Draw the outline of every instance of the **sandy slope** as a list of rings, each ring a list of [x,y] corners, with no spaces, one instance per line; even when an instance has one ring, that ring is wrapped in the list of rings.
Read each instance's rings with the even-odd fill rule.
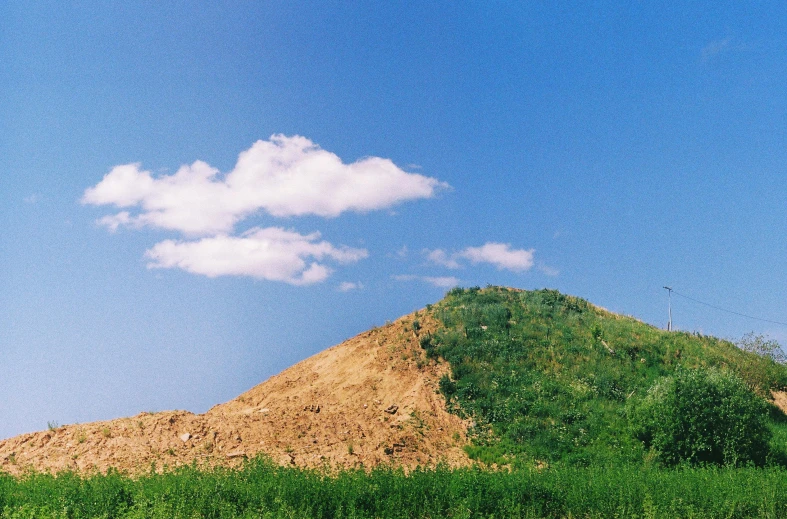
[[[433,330],[437,324],[421,311],[419,318],[422,327],[418,335],[412,328],[413,315],[406,316],[387,326],[368,331],[299,363],[227,403],[215,406],[202,416],[183,411],[150,413],[104,422],[70,425],[0,441],[0,469],[17,474],[29,468],[40,470],[107,470],[110,466],[136,473],[195,461],[199,463],[231,465],[240,463],[245,458],[263,451],[279,463],[308,467],[369,467],[384,462],[411,468],[417,465],[433,465],[443,461],[456,466],[470,463],[461,447],[466,441],[466,423],[445,411],[444,400],[437,390],[439,377],[448,370],[448,365],[426,360],[417,337]]]

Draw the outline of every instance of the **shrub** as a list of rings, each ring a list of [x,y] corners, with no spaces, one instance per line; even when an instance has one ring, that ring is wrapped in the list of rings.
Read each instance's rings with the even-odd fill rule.
[[[766,401],[758,396],[736,375],[726,371],[693,369],[689,370],[679,370],[672,376],[660,379],[653,385],[644,399],[633,408],[632,419],[635,435],[651,448],[657,459],[666,465],[673,466],[681,463],[727,465],[738,466],[752,463],[762,466],[766,461],[771,433],[767,423],[768,410]]]
[[[769,390],[784,390],[787,386],[787,377],[783,368],[787,362],[787,358],[778,341],[767,339],[764,335],[746,334],[735,344],[739,349],[749,354],[740,360],[738,371],[744,380],[756,390],[766,394]]]
[[[439,386],[442,393],[449,399],[456,394],[457,387],[455,382],[450,379],[447,375],[443,375],[439,382]]]
[[[769,339],[762,335],[755,335],[752,331],[741,338],[736,344],[741,350],[767,358],[777,363],[783,364],[787,363],[787,358],[781,346],[777,341]]]

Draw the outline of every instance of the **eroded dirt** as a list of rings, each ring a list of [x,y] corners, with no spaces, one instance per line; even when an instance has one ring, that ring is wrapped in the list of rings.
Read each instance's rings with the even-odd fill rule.
[[[236,465],[261,452],[280,464],[307,467],[370,467],[383,463],[406,467],[431,466],[443,462],[455,467],[471,463],[462,449],[466,442],[467,423],[446,412],[444,399],[438,390],[438,382],[449,366],[426,358],[418,339],[436,329],[436,322],[423,311],[417,316],[422,329],[413,331],[413,313],[389,325],[363,333],[301,362],[224,404],[217,405],[201,416],[184,411],[142,413],[133,417],[101,422],[69,425],[0,441],[0,469],[17,475],[29,469],[57,471],[67,469],[104,472],[111,467],[134,474],[195,462],[206,465]]]

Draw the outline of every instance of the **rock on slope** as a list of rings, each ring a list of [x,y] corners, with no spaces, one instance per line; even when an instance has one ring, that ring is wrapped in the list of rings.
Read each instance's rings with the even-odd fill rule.
[[[470,463],[461,447],[466,443],[466,423],[445,411],[445,402],[438,390],[438,379],[449,370],[446,364],[426,359],[417,336],[434,330],[438,324],[429,315],[419,315],[420,332],[413,331],[414,315],[406,316],[389,325],[371,330],[307,359],[273,377],[231,401],[214,407],[202,416],[183,411],[143,413],[131,418],[64,426],[0,441],[0,469],[17,475],[29,469],[59,471],[64,469],[105,471],[111,467],[135,473],[195,462],[207,465],[236,465],[246,458],[263,452],[278,463],[306,467],[370,467],[384,462],[409,468],[443,462],[456,466]]]

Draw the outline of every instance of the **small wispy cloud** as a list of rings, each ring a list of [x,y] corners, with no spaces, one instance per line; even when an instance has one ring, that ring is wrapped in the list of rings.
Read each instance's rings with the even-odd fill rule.
[[[115,233],[120,226],[131,226],[133,222],[128,211],[124,211],[111,215],[107,215],[97,220],[96,223],[101,226],[106,227],[111,233]]]
[[[461,282],[458,278],[450,276],[440,277],[423,276],[421,279],[427,283],[432,285],[436,287],[447,288],[451,288],[456,286]]]
[[[545,265],[541,264],[543,265],[539,265],[538,270],[544,274],[551,277],[555,277],[559,275],[560,271],[558,269]]]
[[[32,194],[28,196],[23,198],[23,202],[30,205],[35,204],[39,201],[39,196],[36,194]]]
[[[419,276],[415,275],[395,275],[391,277],[397,281],[407,282],[412,281],[423,282],[439,288],[452,288],[458,285],[460,282],[459,278],[449,276],[445,277]]]
[[[489,242],[480,247],[469,247],[458,254],[462,257],[469,259],[473,264],[484,263],[488,263],[493,265],[502,270],[507,270],[518,272],[529,270],[533,265],[534,249],[525,250],[523,249],[512,249],[511,244],[497,243]]]
[[[462,268],[462,260],[468,261],[472,264],[488,263],[502,270],[507,270],[515,272],[525,272],[534,266],[534,249],[513,249],[511,244],[492,242],[488,242],[480,247],[468,247],[460,251],[449,254],[442,249],[428,250],[424,251],[428,260],[434,264],[453,269]]]
[[[729,37],[724,39],[720,39],[714,40],[710,42],[702,48],[701,53],[701,57],[702,61],[707,61],[717,56],[726,50],[730,48],[731,41]]]
[[[344,281],[339,284],[338,289],[341,292],[349,292],[355,290],[360,290],[364,288],[363,284],[359,282],[352,282]]]
[[[452,269],[457,269],[462,267],[456,260],[457,255],[449,256],[443,249],[436,249],[431,251],[427,250],[424,251],[428,260],[437,265],[443,266]]]

